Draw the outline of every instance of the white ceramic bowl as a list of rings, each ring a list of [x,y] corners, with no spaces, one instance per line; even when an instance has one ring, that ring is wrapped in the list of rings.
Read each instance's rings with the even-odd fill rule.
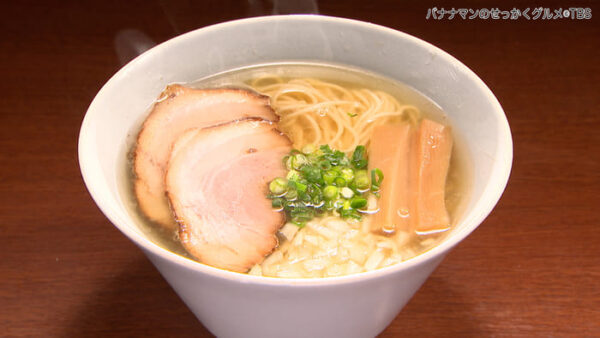
[[[90,105],[82,125],[79,141],[79,157],[81,169],[87,188],[100,209],[120,231],[141,248],[183,300],[209,330],[219,337],[371,337],[385,329],[449,251],[478,226],[490,212],[500,197],[507,182],[512,162],[512,142],[508,124],[500,104],[483,82],[469,69],[447,53],[415,37],[377,25],[333,17],[299,15],[261,17],[223,23],[184,34],[155,47],[126,65],[107,82]],[[430,251],[400,264],[368,273],[326,279],[273,279],[228,272],[197,263],[168,251],[149,240],[140,229],[126,206],[127,202],[122,195],[122,176],[127,144],[145,116],[148,107],[166,85],[173,82],[189,82],[218,72],[253,64],[287,60],[322,61],[348,65],[381,74],[408,84],[435,101],[449,116],[457,133],[464,137],[473,165],[473,182],[471,199],[461,220],[445,241]]]

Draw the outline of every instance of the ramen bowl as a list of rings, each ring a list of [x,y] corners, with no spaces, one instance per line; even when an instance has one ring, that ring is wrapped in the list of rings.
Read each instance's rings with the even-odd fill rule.
[[[91,104],[82,124],[79,140],[79,160],[84,181],[97,206],[115,226],[141,249],[200,321],[214,334],[220,337],[361,337],[375,336],[387,327],[450,250],[468,236],[486,217],[500,198],[508,179],[512,162],[512,143],[509,127],[502,108],[490,90],[471,70],[447,53],[415,37],[374,24],[339,18],[309,15],[260,17],[223,23],[190,32],[158,45],[127,64],[104,85]],[[304,279],[259,277],[222,270],[193,261],[159,246],[142,230],[123,193],[128,149],[151,104],[167,84],[190,82],[214,74],[250,65],[289,61],[325,62],[349,66],[376,73],[409,85],[437,103],[450,118],[456,134],[461,135],[470,157],[472,181],[469,199],[457,224],[440,244],[425,253],[401,263],[374,271],[339,277]]]

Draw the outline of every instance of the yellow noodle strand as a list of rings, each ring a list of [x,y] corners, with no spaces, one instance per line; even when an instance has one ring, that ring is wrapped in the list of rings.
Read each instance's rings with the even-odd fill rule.
[[[397,120],[405,120],[415,124],[421,116],[418,109],[412,106],[402,104],[389,94],[380,91],[363,88],[345,88],[337,84],[320,80],[315,78],[297,78],[292,80],[269,74],[253,79],[249,84],[254,90],[262,94],[270,96],[272,106],[280,116],[280,129],[293,139],[294,147],[301,148],[308,143],[325,144],[349,153],[359,144],[367,145],[375,126]]]

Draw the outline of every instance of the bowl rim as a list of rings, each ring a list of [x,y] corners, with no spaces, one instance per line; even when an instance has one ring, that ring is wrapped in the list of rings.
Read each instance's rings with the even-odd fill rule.
[[[264,16],[239,19],[202,27],[167,40],[143,53],[124,66],[107,81],[95,96],[87,110],[80,129],[78,144],[78,156],[81,174],[89,193],[96,204],[113,225],[138,246],[146,251],[180,267],[220,279],[257,285],[288,286],[300,286],[309,287],[364,282],[411,269],[426,262],[441,258],[478,227],[489,214],[500,198],[508,182],[512,166],[513,153],[511,132],[504,112],[498,100],[484,82],[469,68],[453,56],[439,48],[423,40],[403,32],[377,24],[346,18],[313,14],[295,14]],[[476,202],[470,214],[464,215],[462,229],[426,252],[402,262],[371,271],[342,276],[313,278],[288,278],[255,276],[221,269],[200,263],[174,253],[160,246],[124,224],[134,225],[132,220],[122,218],[107,202],[102,190],[108,190],[95,177],[100,176],[100,169],[94,166],[100,163],[93,160],[94,156],[87,153],[85,149],[93,147],[91,117],[108,88],[125,76],[129,70],[152,54],[158,53],[182,42],[210,31],[250,24],[274,22],[304,22],[323,22],[349,25],[393,35],[432,52],[464,73],[485,95],[494,108],[491,112],[495,114],[499,121],[498,130],[499,136],[496,157],[502,159],[494,161],[489,181],[484,188],[481,199]]]

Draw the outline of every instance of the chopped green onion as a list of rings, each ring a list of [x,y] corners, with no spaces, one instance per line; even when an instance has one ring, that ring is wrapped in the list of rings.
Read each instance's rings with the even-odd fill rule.
[[[301,172],[306,179],[308,181],[314,183],[319,183],[322,179],[321,171],[318,167],[311,165],[306,165],[302,167]]]
[[[365,170],[358,170],[355,174],[354,181],[357,188],[361,190],[368,189],[370,183],[367,171]]]
[[[297,191],[295,190],[288,190],[286,194],[283,196],[288,200],[293,200],[297,199],[298,195]]]
[[[324,199],[331,200],[336,199],[338,195],[338,191],[337,187],[329,185],[325,187],[323,191],[323,196],[326,198]]]
[[[323,160],[318,163],[319,168],[323,170],[327,170],[331,169],[332,165],[329,160]]]
[[[355,150],[352,156],[352,163],[355,168],[360,169],[365,168],[368,162],[365,158],[365,147],[361,145],[360,145],[355,148]]]
[[[283,163],[288,170],[285,177],[276,178],[269,183],[269,191],[266,198],[271,199],[273,208],[284,211],[288,221],[302,228],[312,218],[328,213],[333,213],[343,218],[361,219],[361,214],[357,211],[367,206],[367,194],[379,195],[380,186],[383,179],[383,173],[378,169],[373,169],[369,178],[369,172],[365,169],[368,165],[365,146],[357,146],[350,157],[341,151],[332,149],[327,145],[322,145],[318,147],[309,144],[303,147],[301,151],[294,149],[283,158]]]
[[[341,170],[341,177],[347,182],[351,182],[354,178],[354,171],[350,168],[345,168]]]
[[[291,169],[286,176],[287,179],[291,181],[297,181],[300,179],[300,175],[298,171]]]
[[[308,194],[302,192],[298,192],[299,199],[304,203],[310,203],[311,201],[311,196]]]
[[[384,177],[382,172],[380,169],[376,168],[372,170],[371,171],[371,177],[372,191],[378,191],[380,188],[381,183]]]
[[[367,205],[367,201],[365,198],[361,197],[356,197],[351,200],[350,204],[353,209],[359,209],[363,208]]]
[[[320,151],[318,150],[314,152],[306,155],[307,158],[309,163],[314,163],[319,161],[321,157],[321,155],[319,155],[316,153]]]
[[[286,169],[290,170],[291,168],[291,161],[289,166],[288,167],[288,162],[290,157],[291,156],[287,155],[283,157],[282,160],[283,165],[287,168]]]
[[[294,189],[298,191],[299,192],[305,192],[307,188],[307,185],[297,181],[289,181],[288,183],[289,187]]]
[[[351,189],[347,187],[343,187],[340,192],[343,197],[347,199],[349,199],[353,197],[354,195],[354,191]]]
[[[347,183],[345,179],[341,177],[336,177],[334,181],[335,185],[339,187],[347,186],[346,185]]]
[[[360,169],[367,167],[368,161],[366,159],[362,159],[354,163],[355,168]]]
[[[333,153],[333,152],[329,146],[330,145],[323,145],[321,146],[320,147],[320,151],[324,154],[329,154]]]
[[[334,170],[329,170],[324,173],[323,174],[323,179],[326,184],[329,185],[333,184],[333,183],[338,175],[338,173]]]
[[[283,207],[284,201],[283,203],[283,199],[280,198],[276,198],[272,200],[272,207],[275,208],[279,208]]]
[[[317,208],[323,205],[323,192],[320,187],[316,184],[310,184],[308,187],[308,191],[306,192],[310,195],[311,199],[312,200],[310,200],[313,205],[313,207]]]
[[[355,149],[352,156],[352,160],[353,162],[361,159],[364,157],[365,149],[366,148],[362,145],[360,145],[355,148]]]
[[[351,204],[349,200],[345,200],[343,203],[342,209],[345,210],[349,210],[351,208]]]
[[[307,158],[303,155],[302,154],[298,154],[291,157],[289,157],[293,160],[291,162],[293,168],[296,169],[300,169],[304,164],[308,163],[308,162]]]
[[[350,166],[350,160],[346,157],[342,157],[344,158],[340,159],[338,165],[346,167],[346,166]]]
[[[276,195],[280,195],[286,192],[287,190],[287,180],[283,178],[276,178],[270,183],[269,188],[272,193]]]
[[[324,209],[330,211],[335,209],[334,206],[334,201],[330,200],[326,200],[324,203]]]

